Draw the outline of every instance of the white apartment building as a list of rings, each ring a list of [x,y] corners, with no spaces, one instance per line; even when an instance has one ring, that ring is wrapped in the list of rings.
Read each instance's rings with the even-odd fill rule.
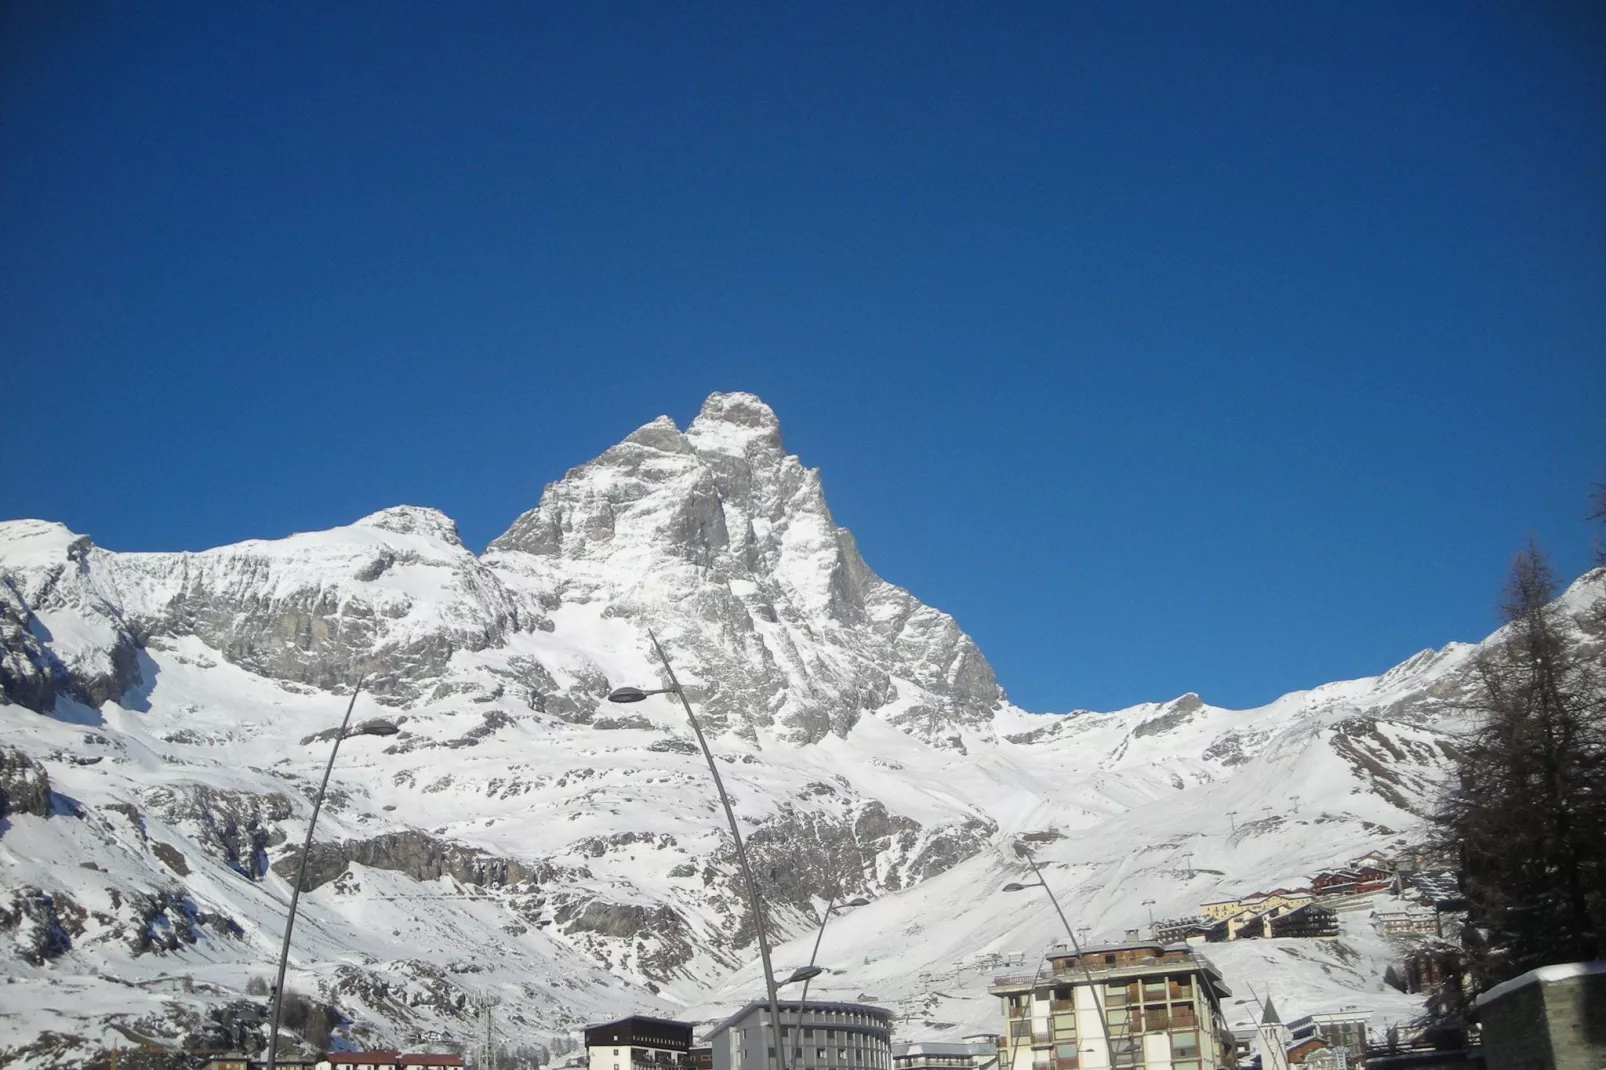
[[[1221,1010],[1221,999],[1231,994],[1214,965],[1186,945],[1137,942],[1084,948],[1080,955],[1062,948],[1052,951],[1035,974],[996,978],[989,991],[1001,998],[1005,1030],[998,1043],[1002,1070],[1235,1070],[1234,1043]]]
[[[782,1021],[781,1036],[785,1048],[781,1070],[892,1070],[890,1010],[866,1004],[809,1001],[806,1005],[783,1001],[779,1005]],[[712,1049],[714,1070],[776,1070],[776,1053],[768,1001],[754,1001],[715,1027],[704,1040]]]
[[[643,1016],[633,1016],[616,1021],[588,1027],[584,1030],[588,1070],[691,1070],[692,1064],[690,1053],[693,1030],[692,1024]]]

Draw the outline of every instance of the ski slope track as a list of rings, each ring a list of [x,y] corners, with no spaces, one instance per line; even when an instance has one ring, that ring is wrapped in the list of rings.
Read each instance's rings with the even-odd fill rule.
[[[247,982],[271,978],[312,797],[354,680],[365,677],[354,718],[391,717],[402,733],[344,741],[318,827],[290,959],[290,987],[339,1007],[338,1045],[395,1045],[472,1035],[477,993],[495,993],[501,1042],[542,1044],[632,1011],[709,1021],[762,991],[754,934],[707,769],[677,703],[665,696],[625,707],[604,701],[614,685],[662,686],[647,630],[659,635],[707,729],[764,886],[782,973],[807,960],[818,912],[833,893],[874,901],[831,922],[811,996],[874,999],[899,1011],[899,1039],[940,1039],[998,1027],[988,956],[1016,957],[1028,972],[1063,934],[1046,898],[997,890],[1024,875],[1009,846],[1027,835],[1069,914],[1097,941],[1239,892],[1301,884],[1312,872],[1417,841],[1464,716],[1471,644],[1424,652],[1379,677],[1324,685],[1248,711],[1213,707],[1193,695],[1112,712],[1030,713],[1011,705],[982,653],[950,617],[875,576],[827,508],[818,474],[784,451],[775,414],[750,394],[714,394],[686,430],[661,417],[555,483],[480,555],[463,546],[452,520],[431,508],[393,507],[340,528],[189,553],[115,553],[46,520],[0,522],[0,1062],[29,1067],[77,1065],[112,1045],[215,1045],[238,1038]],[[1382,1019],[1408,1019],[1420,1005],[1380,981],[1399,948],[1373,933],[1358,913],[1338,941],[1249,941],[1209,949],[1238,996],[1271,990],[1286,1015],[1358,1006]],[[1604,594],[1599,570],[1568,590],[1562,605],[1579,620]]]

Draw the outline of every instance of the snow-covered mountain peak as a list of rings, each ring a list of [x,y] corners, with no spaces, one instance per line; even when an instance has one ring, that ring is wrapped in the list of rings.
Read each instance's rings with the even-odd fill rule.
[[[779,420],[771,407],[752,394],[739,392],[729,393],[715,392],[708,397],[687,430],[687,436],[697,451],[704,454],[718,452],[748,457],[759,451],[777,454],[783,452]]]
[[[313,790],[352,680],[367,672],[359,717],[387,706],[401,733],[345,743],[314,845],[291,964],[294,986],[339,1004],[356,1042],[403,1045],[422,1032],[471,1029],[473,991],[503,996],[502,1036],[535,1041],[631,1011],[713,1018],[756,991],[752,924],[701,755],[673,698],[609,705],[613,686],[665,684],[647,630],[662,640],[706,730],[754,860],[785,968],[804,962],[825,900],[862,894],[873,902],[833,921],[821,949],[823,999],[873,992],[899,1006],[907,1040],[998,1027],[986,970],[1005,956],[1031,961],[1064,931],[1042,898],[995,894],[1023,876],[1011,845],[1033,843],[1046,878],[1072,916],[1104,937],[1250,889],[1295,884],[1318,869],[1413,842],[1463,721],[1475,645],[1425,651],[1380,676],[1323,684],[1245,711],[1214,706],[1192,693],[1108,713],[1032,714],[1010,705],[981,652],[950,616],[877,577],[829,511],[819,473],[785,451],[774,411],[751,394],[713,394],[685,431],[661,416],[560,478],[480,556],[465,549],[450,518],[433,509],[398,505],[336,528],[188,553],[114,553],[46,520],[0,522],[0,772],[22,778],[31,809],[1,821],[0,961],[32,1003],[0,1022],[0,1063],[78,1065],[118,1027],[176,1040],[271,965]],[[1229,982],[1300,978],[1286,1011],[1303,1014],[1350,1002],[1403,1018],[1418,1004],[1381,984],[1388,942],[1362,933],[1221,953]],[[1604,637],[1605,569],[1571,586],[1561,603],[1584,643]],[[42,1032],[86,1046],[30,1049]]]
[[[71,531],[67,526],[59,522],[25,518],[0,522],[0,551],[8,562],[50,564],[64,562],[69,548],[80,549],[91,545],[89,538]]]
[[[398,534],[422,536],[457,547],[463,547],[456,522],[439,510],[427,507],[402,505],[386,508],[365,516],[354,522],[353,527],[367,527]]]

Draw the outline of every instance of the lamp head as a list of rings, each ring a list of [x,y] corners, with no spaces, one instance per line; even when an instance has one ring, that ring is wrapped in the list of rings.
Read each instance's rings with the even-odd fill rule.
[[[607,695],[607,700],[616,703],[632,703],[642,701],[647,697],[647,693],[638,688],[626,686],[615,689]]]
[[[818,976],[825,971],[823,967],[815,965],[796,968],[792,974],[780,984],[787,984],[808,980]]]
[[[351,729],[347,734],[348,738],[356,736],[391,736],[399,733],[400,729],[394,722],[381,718],[375,718],[363,722]]]
[[[1029,886],[1016,882],[1010,882],[1003,886],[1001,890],[1005,892],[1015,892],[1023,890]]]
[[[869,904],[869,900],[863,897],[858,897],[843,904],[846,907],[861,907]]]

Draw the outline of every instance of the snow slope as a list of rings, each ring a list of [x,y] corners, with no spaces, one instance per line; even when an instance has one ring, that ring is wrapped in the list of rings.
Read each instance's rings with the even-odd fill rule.
[[[438,511],[398,506],[341,528],[187,554],[113,554],[48,521],[0,522],[0,781],[19,800],[42,772],[51,797],[0,819],[0,1062],[73,1066],[113,1043],[205,1044],[250,1024],[238,1003],[250,978],[270,976],[311,800],[353,680],[368,677],[353,716],[396,719],[401,735],[344,742],[318,831],[291,957],[292,986],[338,1006],[347,1044],[470,1034],[476,993],[499,994],[498,1029],[505,1042],[546,1042],[632,1010],[709,1019],[760,991],[753,931],[706,768],[675,701],[607,705],[611,686],[660,682],[646,629],[659,634],[708,727],[779,931],[778,969],[806,961],[817,912],[834,892],[874,899],[827,929],[813,996],[871,996],[899,1009],[904,1040],[996,1028],[990,972],[1034,962],[1063,932],[1044,898],[996,890],[1022,874],[1008,847],[1028,835],[1065,907],[1095,941],[1254,887],[1297,884],[1315,870],[1414,841],[1461,718],[1470,645],[1424,653],[1378,678],[1331,684],[1239,712],[1188,696],[1110,713],[1032,714],[1011,706],[980,652],[952,619],[875,576],[828,511],[817,474],[783,451],[775,414],[750,394],[713,395],[686,432],[662,417],[556,483],[483,554],[473,555]],[[1418,1003],[1381,986],[1382,968],[1399,950],[1349,914],[1340,941],[1265,941],[1210,949],[1232,986],[1274,990],[1286,1015],[1359,1006],[1383,1018],[1408,1018]],[[1600,571],[1577,583],[1563,602],[1578,619],[1603,597]]]

